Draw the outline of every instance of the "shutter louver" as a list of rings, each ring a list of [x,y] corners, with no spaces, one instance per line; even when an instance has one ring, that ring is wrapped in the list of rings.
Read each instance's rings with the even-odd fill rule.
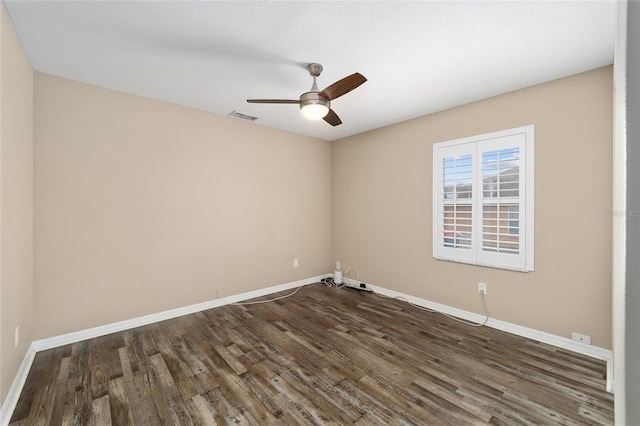
[[[490,151],[482,153],[482,172],[483,192],[482,215],[482,250],[502,253],[519,254],[519,232],[513,232],[513,225],[519,222],[518,214],[519,210],[519,176],[520,158],[518,146],[499,150]]]
[[[472,158],[471,154],[452,157],[447,157],[443,159],[442,215],[443,219],[443,227],[441,237],[445,247],[471,249],[471,241],[473,229],[472,224],[473,173],[472,168]]]

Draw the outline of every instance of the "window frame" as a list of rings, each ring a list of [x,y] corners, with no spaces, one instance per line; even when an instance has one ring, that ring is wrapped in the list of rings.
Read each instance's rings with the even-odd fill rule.
[[[434,259],[526,272],[534,270],[534,125],[520,127],[436,143],[433,147],[433,255]],[[513,233],[511,215],[507,213],[507,235],[518,236],[518,254],[496,253],[482,249],[483,227],[483,205],[488,202],[484,195],[482,161],[483,154],[497,149],[519,147],[519,182],[517,199],[519,212],[517,233]],[[470,154],[472,158],[471,200],[445,200],[444,159]],[[444,235],[445,231],[445,206],[452,203],[459,205],[471,204],[472,230],[470,249],[459,248],[454,244],[447,244]],[[511,207],[508,202],[496,204],[506,206],[509,212]]]

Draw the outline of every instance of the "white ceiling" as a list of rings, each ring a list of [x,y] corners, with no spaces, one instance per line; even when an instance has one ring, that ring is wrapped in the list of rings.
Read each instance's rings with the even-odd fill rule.
[[[45,73],[225,115],[234,110],[260,117],[253,125],[262,125],[328,140],[332,140],[613,63],[616,5],[614,1],[512,1],[354,2],[315,1],[311,2],[181,1],[56,1],[36,2],[4,1],[34,69]],[[310,89],[312,81],[305,67],[310,62],[320,62],[325,68],[318,81],[320,89],[356,71],[368,78],[366,83],[331,104],[344,123],[338,127],[303,119],[297,105],[246,104],[247,98],[276,98],[295,99]]]

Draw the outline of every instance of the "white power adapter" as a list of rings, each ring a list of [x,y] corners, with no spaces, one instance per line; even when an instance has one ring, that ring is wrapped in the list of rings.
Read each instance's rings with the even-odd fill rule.
[[[342,284],[343,280],[342,275],[342,271],[340,270],[336,270],[334,273],[334,283],[340,285],[338,284]]]

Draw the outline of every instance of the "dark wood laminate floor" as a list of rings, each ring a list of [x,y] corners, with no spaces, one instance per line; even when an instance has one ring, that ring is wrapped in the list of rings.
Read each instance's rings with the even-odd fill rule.
[[[37,353],[10,424],[120,425],[307,424],[419,424],[423,425],[516,424],[613,424],[613,397],[605,391],[605,363],[488,328],[467,327],[443,316],[414,308],[403,302],[368,294],[316,284],[304,287],[292,297],[260,305],[222,307]]]

